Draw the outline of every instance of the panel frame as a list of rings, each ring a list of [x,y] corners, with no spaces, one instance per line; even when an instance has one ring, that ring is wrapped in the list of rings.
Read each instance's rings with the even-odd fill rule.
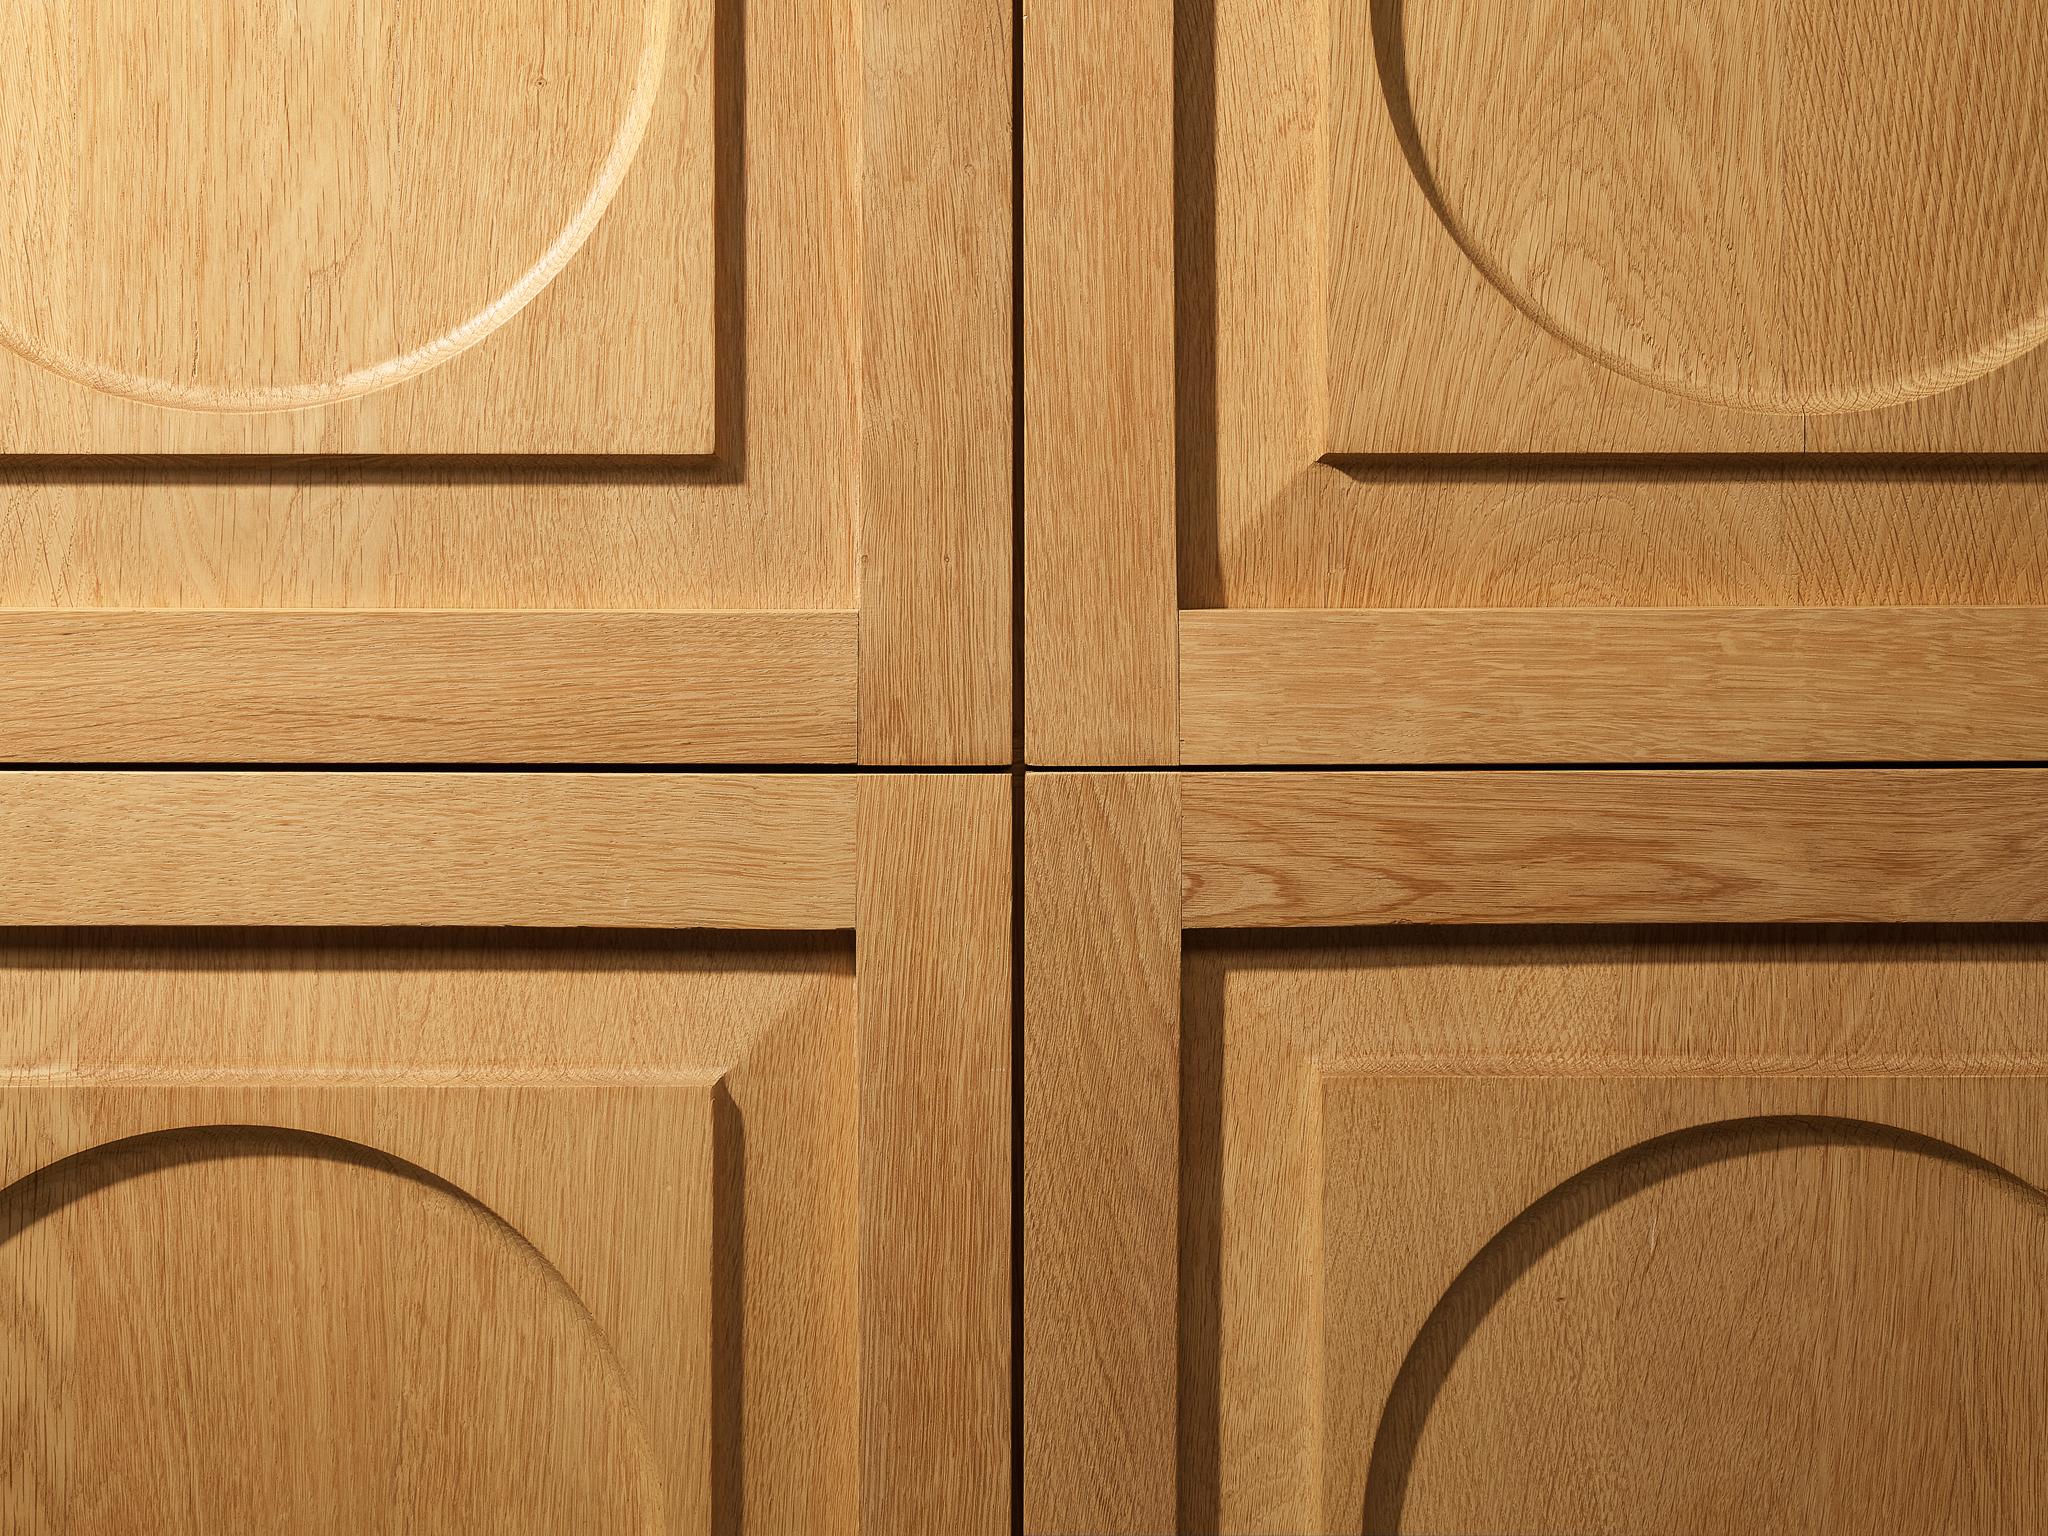
[[[417,499],[432,522],[434,496],[470,496],[486,512],[495,487],[520,485],[623,507],[638,490],[684,497],[705,531],[691,558],[750,562],[736,598],[655,611],[591,601],[587,581],[557,580],[566,598],[529,608],[353,606],[221,602],[0,607],[0,759],[44,763],[529,763],[998,765],[1011,759],[1012,411],[1009,7],[996,0],[848,0],[829,30],[858,130],[847,145],[774,147],[783,160],[749,164],[747,96],[785,88],[777,76],[751,80],[746,10],[719,0],[712,42],[719,97],[719,450],[712,458],[180,457],[9,458],[0,469],[60,487],[196,485],[195,521],[224,539],[208,501],[307,485]],[[830,295],[807,353],[745,364],[749,273],[761,246],[817,239],[814,229],[747,230],[748,175],[789,180],[791,203],[828,201],[848,291]],[[775,555],[773,527],[798,540],[843,523],[847,551],[804,563]],[[616,536],[616,558],[632,558],[636,537],[660,560],[659,536],[634,527]],[[25,584],[31,592],[80,584],[48,574]],[[752,69],[816,70],[777,54]],[[347,571],[320,577],[346,601]],[[820,423],[804,414],[811,399],[831,402]],[[181,585],[219,588],[211,570]]]
[[[1216,214],[1182,195],[1184,180],[1213,194],[1214,166],[1179,166],[1175,154],[1203,156],[1218,132],[1215,0],[1125,7],[1112,18],[1074,0],[1036,8],[1025,54],[1025,577],[1026,761],[1039,768],[1768,762],[2006,761],[2048,758],[2048,697],[2016,671],[2048,635],[2048,610],[2035,595],[2009,607],[1533,607],[1288,609],[1186,602],[1188,573],[1216,552],[1190,548],[1181,515],[1219,496],[1215,442],[1249,429],[1208,394],[1219,371],[1249,366],[1218,343]],[[1266,444],[1233,490],[1278,519],[1281,477],[1316,476],[1315,517],[1356,515],[1335,489],[1366,459],[1328,454],[1317,403],[1297,390],[1253,426],[1285,438]],[[1286,60],[1328,50],[1327,21],[1275,41],[1295,20],[1260,16],[1261,42],[1233,62],[1271,75],[1264,143],[1313,160],[1323,139]],[[1265,224],[1224,253],[1237,268],[1326,273],[1324,209],[1295,215],[1293,200],[1308,196],[1289,163],[1260,182]],[[1290,289],[1291,310],[1262,289],[1245,323],[1303,355],[1313,390],[1324,389],[1322,312]],[[1399,455],[1408,470],[1525,471],[1544,456],[1457,453]],[[1675,462],[1688,474],[1724,459],[1731,473],[1781,470],[1807,456],[1683,454]],[[1556,464],[1664,471],[1673,458],[1575,454]],[[1828,462],[1890,465],[1919,472],[1948,458],[1836,453]]]
[[[1218,1278],[1183,1274],[1181,1254],[1205,1215],[1184,1202],[1183,1161],[1220,1128],[1187,1121],[1182,1098],[1217,1068],[1201,1040],[1183,1038],[1183,950],[1191,932],[1344,929],[1360,925],[2007,924],[2048,922],[2048,829],[2039,816],[2048,770],[1842,770],[1458,772],[1035,772],[1027,775],[1024,981],[1024,1524],[1043,1536],[1201,1529],[1218,1490],[1182,1485],[1180,1455],[1205,1388],[1179,1350],[1180,1328]],[[1309,1440],[1263,1448],[1269,1486],[1250,1492],[1268,1529],[1296,1529],[1289,1456],[1313,1454]],[[1962,1075],[2011,1069],[1974,1057],[1934,1069]],[[1927,1072],[1927,1060],[1886,1060],[1885,1073]],[[1306,1104],[1289,1121],[1297,1138],[1317,1118]],[[1296,1297],[1268,1307],[1278,1318],[1296,1315]],[[1238,1336],[1240,1351],[1280,1347]]]
[[[854,958],[853,1139],[857,1147],[856,1332],[859,1486],[844,1488],[851,1529],[1007,1531],[1010,1517],[1011,798],[1008,774],[617,774],[253,773],[0,771],[0,820],[20,871],[0,923],[19,928],[90,926],[146,936],[165,927],[475,927],[718,929],[742,933],[851,932]],[[299,1092],[288,1073],[91,1070],[30,1074],[34,1086],[140,1095]],[[431,1077],[422,1085],[383,1072],[321,1075],[322,1090],[357,1095],[371,1115],[380,1096],[471,1091]],[[570,1073],[561,1092],[638,1091],[639,1077],[595,1085]],[[517,1090],[555,1092],[547,1077],[519,1076]]]

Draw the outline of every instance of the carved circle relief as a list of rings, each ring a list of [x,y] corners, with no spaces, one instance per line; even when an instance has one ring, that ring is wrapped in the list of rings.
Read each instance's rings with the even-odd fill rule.
[[[1844,1118],[1759,1117],[1700,1126],[1641,1143],[1559,1184],[1492,1238],[1443,1295],[1410,1348],[1383,1411],[1371,1453],[1362,1529],[1556,1532],[1615,1529],[1998,1529],[2040,1489],[2041,1382],[2048,1379],[2048,1196],[2013,1174],[1952,1144],[1893,1127]]]
[[[674,0],[510,0],[494,5],[421,6],[398,0],[54,0],[9,8],[0,27],[0,206],[10,242],[0,268],[0,344],[92,389],[162,406],[226,413],[303,408],[354,398],[412,378],[478,344],[533,301],[589,240],[637,156],[663,83]]]
[[[594,1319],[547,1259],[483,1205],[426,1171],[356,1144],[294,1131],[224,1126],[143,1134],[64,1159],[0,1191],[0,1347],[8,1362],[0,1419],[17,1427],[11,1488],[63,1530],[489,1530],[507,1533],[644,1533],[663,1524],[659,1473],[618,1359]]]
[[[1685,397],[1759,412],[1828,414],[1888,406],[1950,389],[1994,370],[2048,338],[2048,33],[2034,7],[1993,0],[1926,5],[1670,0],[1371,0],[1381,85],[1411,169],[1465,254],[1524,315],[1585,354],[1631,378]]]

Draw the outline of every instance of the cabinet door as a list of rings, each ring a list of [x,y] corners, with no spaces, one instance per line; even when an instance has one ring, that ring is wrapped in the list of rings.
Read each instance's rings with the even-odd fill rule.
[[[0,903],[0,1155],[0,1523],[27,1536],[125,1532],[999,1532],[1009,1521],[1007,792],[1002,780],[569,776],[24,774],[0,782],[0,816],[25,878]]]
[[[0,748],[13,761],[998,762],[1009,756],[1009,18],[1000,4],[875,0],[753,7],[721,0],[50,0],[0,19],[0,214],[18,237],[0,284]]]
[[[1208,0],[1117,11],[1068,0],[1039,8],[1026,42],[1027,518],[1032,760],[1045,765],[2032,759],[2048,745],[2048,693],[2015,660],[2041,645],[2048,555],[2038,515],[2048,429],[2048,277],[2038,259],[2047,172],[2029,148],[2048,125],[2048,38],[2028,15],[1992,1],[1815,6],[1614,0],[1507,10],[1483,0]]]
[[[2038,1031],[2048,984],[2048,829],[2035,772],[1710,774],[1038,776],[1027,797],[1024,1523],[1033,1532],[1816,1533],[1894,1524],[2024,1532],[2048,1491],[2036,1445],[2048,1426],[2048,1063]]]

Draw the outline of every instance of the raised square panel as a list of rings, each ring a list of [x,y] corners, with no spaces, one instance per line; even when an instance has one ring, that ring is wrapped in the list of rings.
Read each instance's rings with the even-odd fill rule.
[[[862,1533],[1007,1531],[1010,1511],[1008,788],[1001,776],[407,775],[0,774],[0,840],[46,850],[0,906],[0,1524],[11,1536],[341,1532]]]
[[[1009,9],[997,0],[840,0],[778,9],[707,0],[50,0],[0,18],[0,308],[0,757],[27,762],[989,764],[1010,755]]]
[[[2048,32],[2001,3],[1791,6],[1610,0],[1508,7],[1479,0],[1204,0],[1121,9],[1047,0],[1027,37],[1025,455],[1027,754],[1039,767],[2034,760],[2048,750],[2048,710],[2025,667],[2048,626],[2041,492],[2048,475],[2048,277],[2039,258],[2048,173],[2028,147],[2048,132]]]
[[[1031,1532],[1673,1536],[1907,1528],[2030,1531],[2048,1492],[2038,1448],[2048,1421],[2048,926],[2036,772],[1033,774],[1027,777],[1024,954],[1024,1521]]]
[[[93,1087],[18,1080],[0,1087],[0,1341],[13,1452],[0,1479],[0,1517],[19,1532],[397,1529],[701,1533],[710,1531],[713,1379],[713,1083],[490,1086]]]
[[[56,0],[16,10],[0,30],[0,204],[18,247],[0,274],[0,436],[8,453],[710,453],[715,445],[712,0],[551,0],[214,4],[193,0]]]
[[[2024,149],[2048,128],[2048,40],[2025,10],[1998,3],[1800,8],[1621,0],[1505,11],[1479,0],[1330,0],[1329,444],[1331,453],[2038,449],[2048,411],[2048,276],[2037,256],[2048,170]]]

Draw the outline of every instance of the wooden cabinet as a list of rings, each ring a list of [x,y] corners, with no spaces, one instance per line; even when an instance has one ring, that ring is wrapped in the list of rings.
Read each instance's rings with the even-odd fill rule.
[[[17,773],[0,776],[0,818],[15,870],[0,903],[0,1421],[7,1425],[0,1522],[21,1533],[284,1531],[1000,1532],[1009,1521],[1009,795],[1001,777]]]
[[[0,279],[0,757],[11,761],[1006,763],[1010,734],[1009,16],[1002,5],[880,0],[764,6],[673,0],[206,5],[187,0],[53,0],[0,23],[0,212],[19,239]]]
[[[2031,17],[1997,4],[1799,7],[1616,0],[1515,13],[1470,0],[1200,0],[1106,8],[1068,1],[1037,7],[1025,37],[1026,642],[1031,759],[1042,766],[2012,760],[2048,754],[2048,702],[2037,667],[2048,571],[2039,518],[2048,390],[2038,155],[2048,42]]]
[[[1033,1532],[1823,1532],[1895,1523],[2025,1531],[2048,1492],[2034,1447],[2048,1428],[2044,1099],[2048,829],[2038,771],[1923,772],[1043,774],[1030,783],[1026,825],[1024,1524]]]

